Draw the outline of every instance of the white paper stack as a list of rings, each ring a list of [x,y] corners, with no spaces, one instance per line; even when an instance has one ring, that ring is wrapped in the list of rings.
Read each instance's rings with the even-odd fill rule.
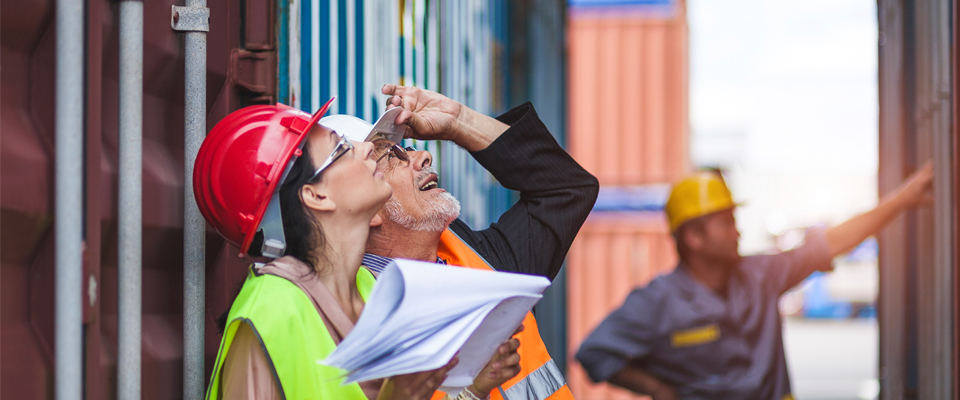
[[[407,260],[394,260],[380,276],[354,329],[326,359],[317,362],[347,371],[345,384],[440,368],[457,355],[460,361],[449,373],[441,388],[445,392],[455,394],[470,384],[493,355],[498,346],[510,337],[523,320],[525,315],[539,300],[550,282],[541,276],[488,271]]]

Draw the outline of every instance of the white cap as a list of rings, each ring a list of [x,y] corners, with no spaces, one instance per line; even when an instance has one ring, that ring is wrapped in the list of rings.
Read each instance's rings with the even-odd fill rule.
[[[388,110],[379,118],[375,124],[371,124],[357,117],[343,114],[327,116],[319,120],[320,124],[337,132],[351,140],[359,142],[370,141],[376,138],[383,138],[398,144],[403,139],[406,125],[396,125],[394,122],[402,110],[402,107],[395,107]]]

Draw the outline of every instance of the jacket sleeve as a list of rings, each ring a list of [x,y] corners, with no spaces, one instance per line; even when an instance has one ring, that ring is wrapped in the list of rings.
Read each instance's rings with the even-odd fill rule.
[[[771,293],[777,296],[781,295],[804,280],[815,271],[832,271],[831,259],[825,236],[825,230],[819,229],[812,229],[807,232],[804,244],[798,248],[778,254],[758,256],[755,261],[748,264],[744,263],[744,270],[756,274],[759,281]]]
[[[629,363],[640,360],[650,355],[654,348],[657,321],[653,317],[658,314],[657,305],[662,297],[652,293],[647,289],[635,289],[625,300],[622,306],[606,317],[582,343],[575,356],[589,376],[595,382],[606,381],[615,375]]]
[[[595,203],[599,189],[598,180],[578,164],[556,141],[539,118],[531,103],[526,103],[496,118],[511,127],[485,149],[470,154],[507,189],[519,191],[519,200],[487,229],[475,231],[458,219],[449,227],[498,270],[547,276],[551,281],[558,273],[571,244]]]

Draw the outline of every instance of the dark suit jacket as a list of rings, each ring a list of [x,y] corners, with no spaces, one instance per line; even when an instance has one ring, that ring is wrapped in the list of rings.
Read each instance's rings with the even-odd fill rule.
[[[552,281],[559,271],[573,240],[593,207],[599,191],[598,180],[578,164],[556,141],[542,122],[531,104],[525,103],[496,118],[512,127],[485,149],[470,154],[506,188],[520,192],[520,200],[485,230],[474,231],[458,218],[449,227],[483,257],[497,270],[546,276]]]

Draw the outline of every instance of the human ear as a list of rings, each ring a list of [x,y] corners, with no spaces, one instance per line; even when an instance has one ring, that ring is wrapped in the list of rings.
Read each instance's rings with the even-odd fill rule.
[[[302,187],[300,192],[301,200],[306,207],[312,210],[319,211],[334,211],[336,208],[336,204],[325,191],[325,186],[322,182],[315,184],[309,184]]]
[[[375,214],[370,223],[370,227],[377,227],[383,224],[384,221],[379,212]]]
[[[697,230],[693,229],[686,229],[683,233],[683,239],[686,243],[688,248],[695,250],[700,250],[703,246],[704,242],[704,238],[702,233]]]

